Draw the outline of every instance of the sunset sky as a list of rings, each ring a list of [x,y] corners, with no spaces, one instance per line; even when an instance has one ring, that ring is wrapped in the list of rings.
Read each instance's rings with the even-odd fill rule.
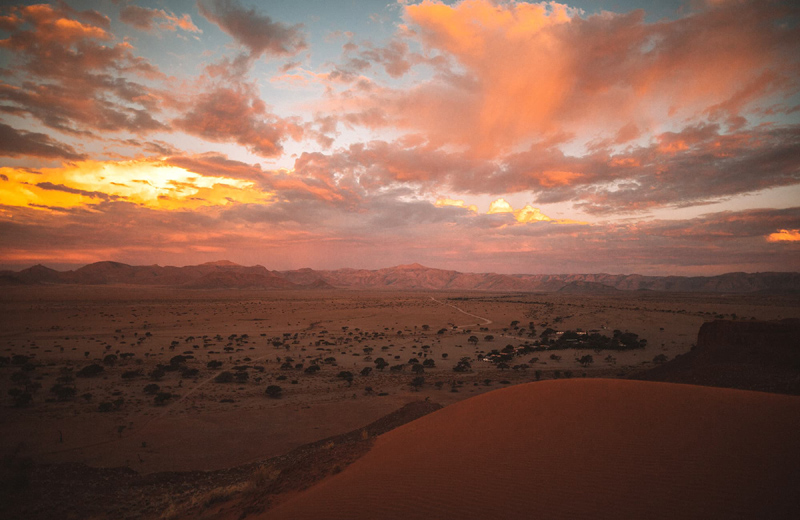
[[[415,262],[438,268],[509,273],[626,273],[700,275],[737,271],[800,271],[800,11],[795,2],[728,0],[525,2],[480,0],[454,2],[370,0],[272,2],[247,0],[99,1],[0,6],[0,267],[17,269],[39,263],[63,269],[105,259],[137,264],[186,265],[221,259],[276,269],[377,268]]]

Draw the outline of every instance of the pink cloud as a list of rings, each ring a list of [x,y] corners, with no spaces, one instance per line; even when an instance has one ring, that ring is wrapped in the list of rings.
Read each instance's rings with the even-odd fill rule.
[[[536,139],[549,138],[590,140],[601,129],[609,137],[624,138],[621,143],[669,124],[685,124],[685,120],[710,118],[734,124],[753,110],[794,93],[800,56],[800,33],[796,24],[782,23],[798,10],[770,2],[731,2],[696,11],[678,19],[647,23],[641,10],[626,14],[605,13],[582,18],[578,12],[557,4],[497,3],[486,0],[465,0],[452,5],[429,1],[404,7],[408,28],[403,34],[420,42],[428,54],[447,57],[453,66],[441,65],[433,79],[402,89],[383,87],[358,96],[353,90],[329,104],[358,122],[362,114],[377,110],[382,116],[371,121],[425,133],[433,144],[466,146],[473,156],[493,157]]]
[[[266,105],[251,86],[239,84],[235,85],[217,87],[198,95],[187,112],[173,121],[174,125],[185,132],[212,141],[220,142],[233,141],[264,157],[275,157],[282,153],[282,141],[287,138],[301,139],[304,130],[297,120],[281,118],[269,112]]]

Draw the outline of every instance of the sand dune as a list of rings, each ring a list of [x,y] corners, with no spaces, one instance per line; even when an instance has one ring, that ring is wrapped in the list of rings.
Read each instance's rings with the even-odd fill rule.
[[[371,451],[350,467],[262,515],[261,519],[296,518],[457,518],[461,519],[556,518],[791,518],[799,510],[800,465],[800,397],[683,385],[619,380],[569,380],[525,384],[485,394],[455,404],[379,437]]]

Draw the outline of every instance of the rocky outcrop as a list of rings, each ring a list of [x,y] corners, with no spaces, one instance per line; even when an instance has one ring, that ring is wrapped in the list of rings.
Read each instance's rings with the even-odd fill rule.
[[[643,380],[704,385],[800,395],[800,320],[788,319],[777,321],[729,321],[719,320],[703,324],[698,334],[697,345],[689,352],[661,365],[641,373],[634,374],[631,378]]]

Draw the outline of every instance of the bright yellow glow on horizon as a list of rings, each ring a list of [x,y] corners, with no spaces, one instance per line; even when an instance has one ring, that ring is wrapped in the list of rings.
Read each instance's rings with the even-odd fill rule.
[[[467,205],[464,200],[456,200],[445,197],[441,197],[436,200],[435,205],[437,207],[444,207],[448,206],[465,208],[474,213],[478,213],[478,209],[476,205]]]
[[[560,219],[554,220],[541,212],[539,208],[535,208],[529,204],[518,210],[515,210],[512,205],[503,198],[491,202],[486,215],[511,213],[518,223],[523,224],[537,222],[552,222],[558,224],[567,224],[588,225],[587,222],[568,219]],[[478,209],[476,205],[468,205],[464,200],[441,197],[434,203],[436,207],[454,206],[469,209],[471,212],[478,213]]]
[[[156,209],[189,209],[205,206],[222,206],[237,202],[243,203],[268,202],[272,199],[272,194],[258,189],[254,182],[222,176],[208,176],[189,171],[183,168],[151,160],[131,160],[122,162],[106,161],[84,161],[68,164],[61,167],[32,170],[17,168],[0,168],[0,203],[9,206],[41,206],[63,208],[94,205],[106,201],[120,200]]]

